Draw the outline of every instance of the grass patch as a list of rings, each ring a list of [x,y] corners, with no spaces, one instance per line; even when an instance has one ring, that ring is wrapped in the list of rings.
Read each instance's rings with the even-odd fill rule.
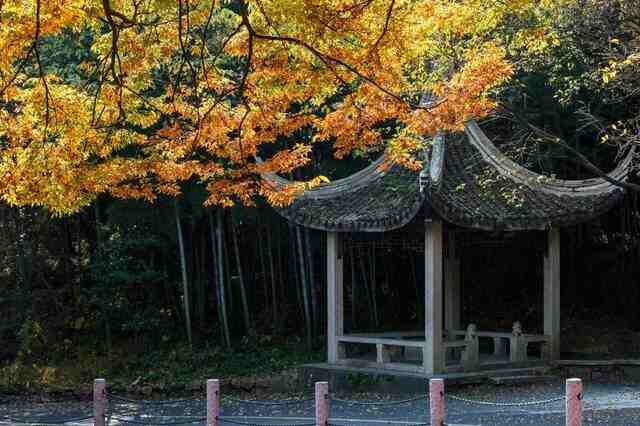
[[[113,391],[131,393],[167,395],[192,393],[203,389],[206,378],[217,378],[225,380],[246,377],[262,377],[275,374],[309,362],[322,360],[325,352],[305,350],[299,339],[277,340],[265,335],[236,342],[233,350],[229,351],[218,346],[204,342],[191,349],[185,343],[165,342],[154,348],[148,348],[130,341],[117,342],[110,351],[99,351],[89,346],[81,346],[64,353],[55,353],[45,357],[21,356],[0,366],[0,392],[4,394],[45,394],[71,393],[82,395],[91,393],[93,378],[104,377]]]

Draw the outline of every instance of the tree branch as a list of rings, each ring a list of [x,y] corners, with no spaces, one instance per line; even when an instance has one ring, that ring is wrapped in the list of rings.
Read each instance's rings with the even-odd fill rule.
[[[281,41],[297,45],[304,48],[310,52],[324,64],[329,67],[331,63],[338,64],[352,73],[375,87],[379,90],[398,101],[404,103],[409,103],[398,95],[387,89],[371,78],[362,73],[353,66],[345,62],[338,58],[328,55],[326,55],[304,41],[292,37],[284,36],[273,36],[256,33],[251,27],[248,27],[255,38],[272,41]],[[418,105],[414,105],[410,104],[412,107],[424,109]]]
[[[369,54],[370,54],[378,49],[379,44],[386,34],[387,33],[390,21],[394,7],[395,3],[395,0],[391,0],[387,12],[384,26],[382,31],[370,50]]]
[[[6,90],[10,87],[24,69],[35,49],[35,43],[32,43],[31,46],[27,52],[26,56],[21,60],[18,68],[11,78],[9,78],[5,85],[0,89],[0,96],[2,96]]]
[[[560,138],[532,124],[514,111],[512,111],[504,107],[508,111],[516,118],[518,122],[528,128],[533,133],[539,136],[549,142],[556,143],[574,155],[576,158],[570,158],[570,161],[583,166],[588,170],[610,183],[621,188],[640,192],[640,185],[613,178],[603,171],[589,160],[585,155],[568,144]],[[629,148],[634,150],[634,147]]]

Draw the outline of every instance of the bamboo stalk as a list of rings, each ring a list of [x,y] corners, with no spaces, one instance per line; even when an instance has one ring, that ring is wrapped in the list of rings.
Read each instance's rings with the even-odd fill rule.
[[[305,321],[307,347],[311,350],[312,344],[312,328],[310,311],[309,307],[308,284],[304,262],[304,256],[302,239],[301,235],[302,233],[300,227],[296,227],[297,246],[299,255],[298,258],[300,266],[300,281],[303,299],[304,315]]]
[[[224,279],[224,266],[222,256],[222,231],[221,227],[222,219],[222,215],[219,209],[216,215],[216,227],[214,228],[213,218],[210,210],[208,213],[209,223],[212,242],[216,257],[216,264],[217,268],[216,273],[216,286],[218,301],[219,314],[221,321],[221,328],[223,333],[223,337],[226,347],[231,348],[225,300]]]
[[[374,323],[377,328],[380,325],[378,312],[377,301],[377,293],[376,260],[376,255],[375,246],[371,248],[370,265],[370,279],[371,289],[372,303],[374,319]]]
[[[250,315],[247,300],[245,284],[241,259],[237,235],[237,228],[233,212],[231,218],[232,238],[236,263],[236,267],[239,278],[241,300],[243,311],[243,317],[245,328],[248,333],[251,329]]]
[[[174,198],[174,209],[176,224],[176,228],[179,246],[180,260],[182,277],[183,287],[183,301],[185,316],[185,321],[187,332],[188,341],[190,346],[192,345],[192,334],[190,310],[188,281],[186,265],[185,252],[179,209],[177,198]]]
[[[264,252],[265,248],[261,233],[261,227],[262,226],[258,225],[257,230],[257,236],[258,252],[262,274],[261,279],[262,284],[265,303],[265,307],[269,307],[269,294],[267,278],[267,272]],[[277,316],[276,310],[277,311],[275,300],[273,300],[272,308],[272,312],[274,319],[274,323]]]
[[[299,283],[299,277],[298,268],[296,242],[294,225],[290,225],[289,230],[289,236],[290,242],[289,246],[291,251],[290,252],[291,267],[290,268],[292,276],[291,282],[295,288],[297,299],[297,304],[296,306],[300,308],[301,315],[304,319],[304,310],[302,296],[301,286]]]
[[[349,251],[350,255],[351,277],[351,302],[352,326],[355,331],[357,324],[357,318],[356,295],[356,289],[357,285],[356,281],[355,258],[355,250],[352,246]]]
[[[275,271],[274,267],[272,241],[270,227],[266,227],[267,243],[267,252],[269,260],[270,274],[271,291],[273,311],[274,324],[277,324],[278,316],[276,307],[277,303],[276,280]]]
[[[309,278],[309,285],[311,300],[313,327],[314,334],[318,332],[319,322],[319,307],[317,301],[317,295],[315,285],[314,261],[312,248],[310,234],[310,229],[306,228],[304,229],[305,241],[305,246],[307,255],[307,259]]]
[[[359,262],[362,275],[362,281],[364,285],[366,299],[370,305],[372,305],[373,298],[371,294],[368,277],[367,269],[365,266],[364,256],[361,253],[360,257]],[[369,324],[375,323],[375,320],[373,316],[373,311],[370,311],[371,316],[369,318]]]

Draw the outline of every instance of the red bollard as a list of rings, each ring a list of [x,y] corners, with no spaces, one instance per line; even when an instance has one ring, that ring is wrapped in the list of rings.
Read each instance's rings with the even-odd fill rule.
[[[220,402],[219,397],[220,385],[218,379],[209,379],[206,384],[207,402],[207,426],[218,426],[219,415],[220,409]]]
[[[328,382],[315,382],[315,412],[316,418],[315,422],[316,426],[327,426],[329,418],[329,393]]]
[[[582,384],[581,379],[576,378],[566,379],[566,426],[582,426]]]
[[[444,384],[444,379],[430,379],[429,384],[430,419],[431,426],[443,426],[445,418]]]
[[[106,396],[105,393],[106,383],[105,379],[95,379],[93,387],[93,398],[94,420],[94,426],[105,426],[105,400]]]

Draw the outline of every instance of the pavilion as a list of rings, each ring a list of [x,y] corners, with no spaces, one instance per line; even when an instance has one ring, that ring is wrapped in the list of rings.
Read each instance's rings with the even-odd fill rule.
[[[436,136],[426,151],[423,171],[415,172],[396,165],[381,171],[379,160],[357,173],[307,191],[286,208],[277,209],[281,215],[295,224],[327,232],[327,312],[328,364],[352,365],[430,375],[447,372],[478,370],[482,366],[478,338],[492,339],[494,343],[493,363],[500,362],[507,366],[527,364],[529,345],[540,345],[541,362],[558,359],[560,352],[560,228],[591,220],[608,211],[623,197],[624,190],[605,179],[563,180],[537,174],[516,163],[499,150],[484,130],[474,121],[468,121],[464,133]],[[512,332],[479,330],[472,324],[461,324],[461,298],[460,260],[456,248],[456,232],[465,229],[505,232],[536,231],[545,235],[543,263],[543,335],[524,334],[519,323],[514,323]],[[399,229],[424,238],[424,329],[412,332],[393,332],[344,334],[343,245],[351,233],[385,233]],[[608,176],[619,181],[626,181],[632,158],[630,152]],[[349,345],[370,346],[375,354],[366,359],[354,359],[347,350]],[[477,178],[488,175],[493,177],[489,188]],[[282,184],[287,182],[274,174],[269,179]]]

